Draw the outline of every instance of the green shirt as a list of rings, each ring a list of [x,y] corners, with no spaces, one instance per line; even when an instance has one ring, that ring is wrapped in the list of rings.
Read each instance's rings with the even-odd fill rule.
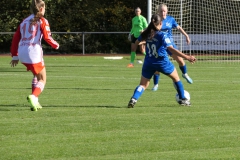
[[[146,18],[141,15],[140,16],[136,16],[133,18],[132,19],[132,28],[130,32],[130,33],[134,35],[135,38],[138,38],[143,30],[146,28],[147,28],[148,24]]]

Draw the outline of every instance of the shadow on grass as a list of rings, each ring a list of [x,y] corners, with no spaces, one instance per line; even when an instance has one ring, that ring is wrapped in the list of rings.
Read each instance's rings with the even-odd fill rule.
[[[0,111],[18,111],[29,110],[29,106],[17,104],[7,104],[9,105],[0,104]]]
[[[110,105],[100,105],[102,106],[98,105],[68,105],[70,106],[62,105],[45,105],[44,104],[43,109],[46,108],[80,108],[78,107],[83,108],[125,108],[123,107],[116,106]],[[0,111],[22,111],[27,109],[28,111],[30,107],[30,106],[15,104],[11,104],[13,105],[0,105]]]
[[[145,109],[150,108],[172,108],[183,107],[185,106],[181,106],[177,104],[160,104],[156,105],[151,105],[147,106],[139,105],[134,106],[134,108],[147,108]]]
[[[70,106],[62,105],[47,105],[42,108],[55,108],[59,107],[64,108],[79,108],[77,107],[84,108],[124,108],[122,107],[110,105],[100,105],[102,106],[98,105],[71,105],[73,106],[69,105]]]

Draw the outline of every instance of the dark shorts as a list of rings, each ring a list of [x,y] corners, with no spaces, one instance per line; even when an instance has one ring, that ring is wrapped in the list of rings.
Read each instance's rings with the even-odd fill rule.
[[[139,38],[135,38],[133,34],[131,37],[131,43],[135,43],[135,41]]]

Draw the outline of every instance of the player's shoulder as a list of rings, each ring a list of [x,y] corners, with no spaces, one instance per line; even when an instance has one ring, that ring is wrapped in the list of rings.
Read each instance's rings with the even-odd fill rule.
[[[28,21],[34,18],[34,15],[32,14],[22,20],[22,22],[27,21]]]
[[[174,19],[174,17],[170,15],[167,15],[166,18],[169,19]]]
[[[156,33],[156,34],[159,40],[160,39],[164,39],[169,38],[168,34],[166,32],[160,31]]]
[[[167,32],[160,31],[159,30],[156,34],[159,36],[163,37],[168,34],[165,33]]]
[[[140,15],[139,18],[147,20],[146,19],[144,16]]]
[[[44,24],[48,25],[49,24],[47,19],[43,17],[41,17],[40,20],[42,24]]]
[[[136,16],[135,15],[132,19],[133,22],[135,20],[139,17]]]

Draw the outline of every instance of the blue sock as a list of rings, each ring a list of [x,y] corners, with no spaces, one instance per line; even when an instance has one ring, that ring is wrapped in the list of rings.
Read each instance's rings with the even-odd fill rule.
[[[186,74],[187,73],[187,69],[186,64],[183,66],[179,66],[179,67],[183,74]]]
[[[160,77],[160,74],[154,74],[153,79],[154,85],[157,85],[159,81]]]
[[[184,93],[184,89],[183,85],[181,81],[177,81],[179,82],[174,82],[174,85],[176,86],[174,86],[178,93],[180,99],[181,99],[185,98]]]
[[[138,100],[144,91],[144,88],[141,86],[137,86],[132,97],[133,98],[137,100]]]

